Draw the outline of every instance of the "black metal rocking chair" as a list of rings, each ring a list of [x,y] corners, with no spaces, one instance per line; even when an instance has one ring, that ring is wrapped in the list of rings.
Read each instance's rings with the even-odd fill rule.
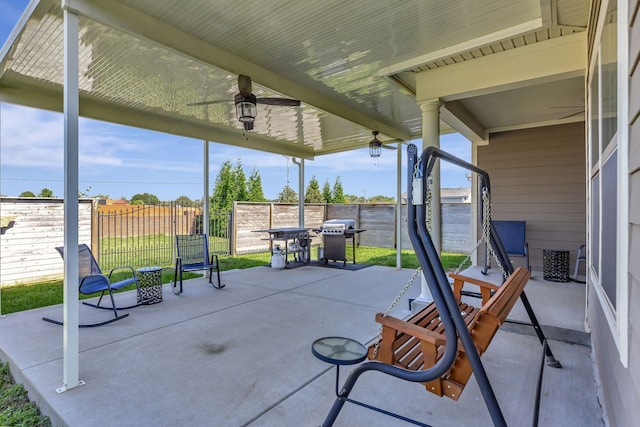
[[[128,266],[117,267],[111,270],[108,276],[103,274],[89,247],[85,244],[79,244],[79,292],[84,295],[94,294],[100,292],[100,296],[97,303],[83,302],[86,305],[101,309],[112,310],[115,316],[108,320],[100,322],[88,324],[80,324],[79,327],[83,328],[101,326],[119,320],[128,316],[128,314],[119,315],[117,309],[127,309],[135,307],[141,304],[137,304],[125,307],[116,307],[113,295],[113,292],[121,289],[132,284],[138,285],[138,280],[132,267]],[[114,272],[124,270],[130,272],[131,276],[121,280],[111,283],[111,278]],[[106,292],[111,300],[111,306],[104,306],[100,305]],[[42,320],[59,325],[63,325],[63,322],[44,317]],[[62,257],[64,254],[64,247],[55,247]]]
[[[177,295],[183,292],[183,272],[188,271],[192,271],[209,270],[209,282],[214,288],[221,289],[226,285],[221,284],[219,262],[217,254],[209,255],[208,242],[208,237],[204,234],[193,234],[191,235],[176,235],[176,241],[177,255],[174,278],[172,286],[173,292]],[[213,284],[213,269],[217,274],[217,284]]]

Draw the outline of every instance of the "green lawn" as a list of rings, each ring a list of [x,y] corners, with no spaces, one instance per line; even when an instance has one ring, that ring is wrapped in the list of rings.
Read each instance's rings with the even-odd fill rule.
[[[28,285],[23,285],[4,287],[0,296],[2,314],[6,314],[52,305],[63,303],[63,285],[62,280],[58,280]],[[244,269],[259,266],[270,265],[270,255],[267,251],[263,253],[249,254],[234,257],[224,256],[219,256],[221,271]],[[396,267],[396,252],[392,249],[365,247],[358,247],[356,251],[356,259],[359,264],[364,264]],[[455,269],[465,257],[466,255],[443,253],[441,259],[445,270]],[[413,251],[405,249],[402,253],[402,267],[407,268],[417,268],[418,264]],[[169,267],[164,269],[162,280],[164,284],[172,281],[174,276],[173,268]],[[184,279],[200,277],[200,275],[193,273],[184,273]],[[317,259],[317,248],[312,248],[311,259]],[[134,289],[135,285],[125,288],[120,292]],[[94,296],[80,295],[81,300]],[[351,254],[351,248],[347,247],[347,254]],[[114,280],[118,279],[117,275],[114,275]]]
[[[150,235],[127,237],[101,238],[99,246],[99,263],[103,271],[107,271],[118,266],[129,265],[135,268],[154,265],[165,267],[169,267],[173,265],[175,261],[174,247],[175,243],[174,236],[163,234],[154,234]],[[209,236],[209,246],[211,254],[216,252],[217,248],[229,248],[228,240],[220,237]]]
[[[14,380],[10,372],[8,363],[0,363],[0,426],[50,427],[51,423],[49,418],[41,415],[39,410],[34,403],[29,401],[27,392],[24,388],[22,384],[15,384]]]

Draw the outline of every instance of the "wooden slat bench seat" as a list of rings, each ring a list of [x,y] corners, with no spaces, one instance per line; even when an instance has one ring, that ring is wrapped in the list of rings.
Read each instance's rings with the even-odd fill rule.
[[[378,313],[375,320],[382,324],[382,336],[375,359],[382,362],[395,365],[410,370],[423,370],[435,365],[444,352],[447,343],[442,324],[434,302],[406,320]],[[506,318],[520,296],[530,277],[529,271],[522,267],[515,270],[500,287],[482,280],[459,275],[450,274],[454,281],[453,291],[461,312],[479,355],[484,353],[496,332]],[[439,396],[447,396],[457,401],[471,375],[472,369],[460,341],[456,340],[457,354],[452,367],[440,378],[424,383],[427,390]],[[482,306],[477,308],[461,301],[461,290],[466,283],[479,286],[482,297]],[[369,349],[369,358],[374,360],[375,343]]]

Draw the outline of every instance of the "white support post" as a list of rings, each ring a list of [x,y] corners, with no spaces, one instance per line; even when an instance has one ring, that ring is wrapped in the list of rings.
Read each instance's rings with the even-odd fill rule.
[[[64,79],[63,98],[64,120],[64,269],[63,314],[63,387],[56,389],[60,393],[84,384],[79,378],[79,293],[78,289],[79,271],[79,251],[78,213],[79,203],[78,195],[79,183],[79,140],[78,133],[79,97],[79,45],[78,16],[68,11],[63,0],[64,38]]]
[[[440,131],[439,124],[440,116],[439,112],[440,106],[440,99],[431,99],[420,104],[423,124],[422,129],[422,141],[423,149],[430,146],[440,147]],[[432,171],[431,200],[431,210],[430,214],[431,222],[431,228],[430,232],[433,243],[438,254],[441,252],[441,210],[440,187],[440,165],[437,161]],[[429,288],[424,275],[421,275],[421,295],[413,302],[422,305],[430,303],[433,299],[430,293]]]
[[[208,236],[209,234],[210,214],[209,209],[210,208],[209,185],[209,141],[204,140],[203,143],[203,187],[203,227],[202,232]]]
[[[209,186],[209,141],[205,140],[203,142],[203,200],[202,207],[203,205],[202,224],[202,232],[208,239],[210,222],[210,209]],[[206,270],[205,277],[209,278],[210,274],[209,270]]]
[[[401,257],[402,245],[402,201],[401,203],[402,195],[402,146],[403,148],[402,142],[398,142],[397,147],[397,174],[396,178],[397,182],[396,209],[396,267],[400,270],[402,267]]]
[[[478,189],[478,175],[472,172],[471,177],[471,242],[476,242],[480,239],[478,227],[479,210]],[[470,261],[473,266],[484,265],[484,260],[481,260],[477,253],[482,252],[482,257],[486,257],[486,248],[477,248],[479,249],[472,252]],[[471,150],[471,164],[478,165],[478,143],[472,143]]]
[[[305,181],[305,162],[304,158],[301,158],[299,164],[299,223],[299,227],[304,229],[305,205],[304,183]]]
[[[297,160],[296,158],[292,158],[292,162],[298,166],[298,184],[299,206],[299,218],[298,225],[300,228],[304,228],[304,159]]]
[[[433,99],[421,104],[423,126],[422,127],[422,149],[429,146],[440,147],[440,130],[439,126],[440,116],[439,112],[440,106],[440,99]],[[430,214],[431,222],[431,228],[430,232],[436,250],[439,254],[441,251],[441,226],[440,167],[440,162],[437,160],[432,171],[431,200],[431,210]]]

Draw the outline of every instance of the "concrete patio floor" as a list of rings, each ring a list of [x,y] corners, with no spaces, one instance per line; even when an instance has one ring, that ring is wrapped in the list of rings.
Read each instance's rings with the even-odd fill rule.
[[[225,289],[213,289],[204,278],[185,281],[185,292],[177,297],[165,286],[163,303],[131,309],[127,318],[102,327],[80,330],[80,377],[87,384],[58,395],[55,390],[62,385],[63,328],[40,320],[44,316],[62,318],[62,306],[53,306],[0,317],[0,360],[9,362],[16,381],[24,384],[32,398],[56,426],[320,426],[334,400],[335,368],[315,358],[309,350],[314,339],[331,335],[351,337],[363,343],[371,341],[379,331],[373,315],[386,308],[414,271],[374,266],[355,271],[312,266],[277,271],[265,266],[221,273]],[[594,377],[588,336],[584,332],[584,285],[573,283],[552,283],[543,281],[541,272],[527,285],[526,292],[542,325],[548,325],[551,347],[564,369],[545,368],[539,426],[606,426],[606,419],[598,402],[599,384]],[[351,397],[438,426],[488,426],[492,423],[473,376],[458,402],[427,393],[422,385],[404,382],[378,373],[365,373],[357,383]],[[497,334],[482,360],[509,426],[531,425],[541,348],[536,337],[506,324]],[[396,426],[410,425],[387,416],[347,403],[336,421],[335,426]],[[416,298],[421,286],[416,282],[393,313],[401,318],[409,314],[407,298]],[[80,305],[80,322],[109,317],[109,312]],[[117,295],[120,305],[135,300],[135,292]],[[522,307],[516,306],[511,317],[525,321]],[[498,280],[497,272],[491,270],[490,279]],[[350,368],[343,367],[341,382]]]

